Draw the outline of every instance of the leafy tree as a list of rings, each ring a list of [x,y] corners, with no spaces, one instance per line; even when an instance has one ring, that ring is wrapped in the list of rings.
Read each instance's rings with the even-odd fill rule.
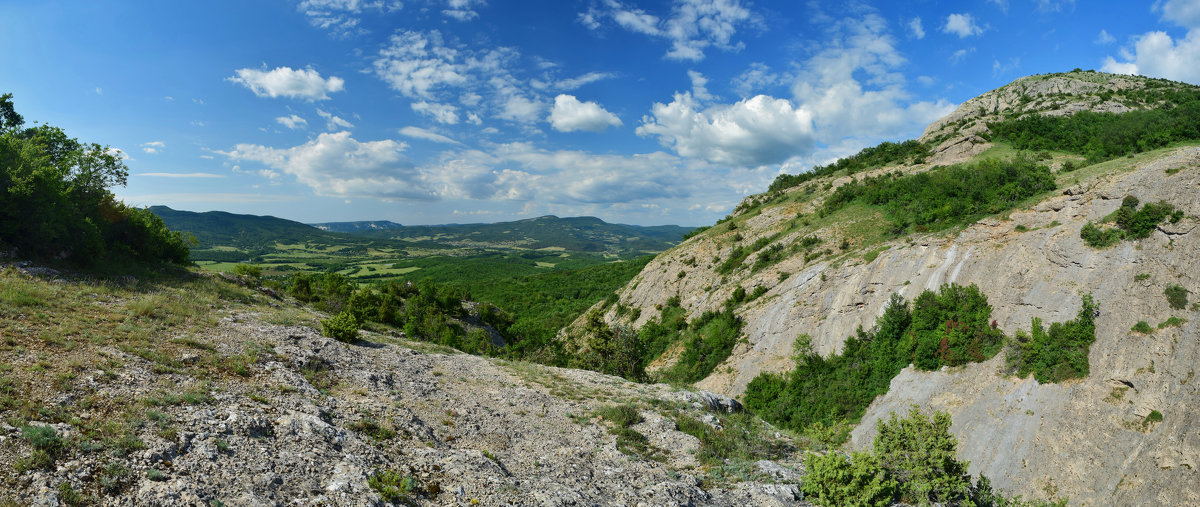
[[[23,128],[23,118],[15,112],[9,93],[0,96],[0,242],[16,248],[21,255],[44,258],[67,258],[83,265],[116,258],[155,262],[163,261],[183,264],[188,262],[190,238],[168,229],[159,217],[143,209],[131,208],[117,201],[108,188],[126,184],[128,171],[119,152],[95,143],[83,143],[67,135],[62,129],[48,125]]]
[[[956,459],[957,439],[948,432],[952,421],[948,413],[938,411],[931,419],[925,416],[914,405],[906,418],[900,418],[893,412],[887,421],[880,420],[877,424],[878,434],[873,443],[873,449],[887,475],[898,481],[900,495],[905,502],[924,505],[931,503],[954,504],[965,503],[971,495],[971,478],[967,471],[968,463]]]
[[[1022,377],[1031,373],[1041,383],[1060,382],[1067,379],[1085,377],[1089,372],[1088,354],[1095,339],[1095,318],[1098,314],[1098,306],[1090,295],[1082,295],[1082,305],[1075,320],[1051,324],[1048,330],[1044,327],[1040,318],[1033,317],[1030,336],[1020,332],[1011,341],[1006,362]]]
[[[887,472],[876,455],[868,452],[855,453],[848,459],[844,454],[834,451],[824,455],[809,453],[805,461],[807,472],[801,488],[807,499],[818,505],[825,506],[848,506],[881,507],[891,505],[898,485],[896,481],[887,476]]]

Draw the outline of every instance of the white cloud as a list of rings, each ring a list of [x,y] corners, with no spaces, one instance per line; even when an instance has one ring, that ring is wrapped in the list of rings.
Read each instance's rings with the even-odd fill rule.
[[[468,70],[465,65],[459,62],[459,51],[444,46],[441,33],[435,30],[426,34],[411,31],[395,34],[390,37],[390,44],[379,52],[379,56],[373,63],[375,73],[393,88],[406,96],[416,98],[432,96],[432,92],[442,87],[466,85]]]
[[[321,77],[319,73],[311,68],[295,70],[285,66],[276,68],[270,71],[246,68],[236,70],[236,75],[227,80],[245,86],[259,97],[283,97],[303,99],[310,101],[330,99],[328,94],[344,90],[344,79],[332,75],[327,79]]]
[[[152,154],[158,153],[165,147],[165,143],[158,141],[153,141],[152,142],[142,143],[141,145],[143,153]]]
[[[690,69],[687,73],[692,84],[692,96],[696,99],[702,102],[708,102],[713,100],[716,98],[708,91],[707,87],[708,79],[704,77],[701,73]]]
[[[251,144],[238,144],[233,150],[219,153],[234,161],[247,161],[258,162],[270,168],[295,177],[299,182],[310,187],[319,195],[343,198],[430,199],[433,195],[411,163],[402,155],[408,144],[391,140],[360,142],[344,132],[324,133],[304,144],[289,148],[276,148]]]
[[[305,127],[307,124],[307,120],[295,114],[290,114],[292,115],[279,117],[275,118],[278,123],[285,126],[290,129],[295,129]]]
[[[743,98],[747,98],[759,94],[766,89],[773,87],[781,83],[783,79],[782,76],[771,71],[770,67],[763,63],[759,62],[755,62],[750,64],[749,68],[731,81],[735,91]]]
[[[320,109],[317,109],[317,114],[321,117],[325,119],[327,123],[326,128],[328,130],[351,129],[355,126],[344,119]]]
[[[432,131],[412,126],[402,127],[398,132],[402,135],[408,137],[430,141],[445,144],[462,144],[457,141],[448,137]]]
[[[782,162],[790,157],[811,151],[815,143],[812,118],[809,112],[793,106],[791,101],[760,95],[729,105],[715,106],[705,109],[687,92],[675,94],[672,102],[668,104],[656,103],[636,131],[640,136],[656,136],[662,145],[685,157],[740,167],[751,167]]]
[[[1101,70],[1115,73],[1143,75],[1200,84],[1200,66],[1196,65],[1200,58],[1200,0],[1159,0],[1152,5],[1152,10],[1161,12],[1162,20],[1189,29],[1182,38],[1175,39],[1163,31],[1146,32],[1133,38],[1132,47],[1122,47],[1119,52],[1121,62],[1109,55],[1105,59]]]
[[[1117,61],[1111,56],[1107,56],[1101,69],[1107,72],[1143,75],[1200,84],[1200,65],[1195,64],[1200,61],[1200,29],[1192,29],[1183,38],[1175,40],[1163,31],[1148,32],[1136,37],[1132,50],[1122,50],[1122,61]]]
[[[915,17],[908,23],[908,27],[912,36],[918,39],[922,39],[927,35],[923,27],[922,21],[920,17]]]
[[[599,7],[595,6],[579,16],[579,21],[592,30],[599,29],[603,18],[608,18],[624,29],[637,33],[665,39],[671,43],[671,47],[664,57],[675,60],[699,61],[705,59],[704,51],[712,47],[728,51],[738,51],[743,45],[732,41],[740,26],[760,24],[759,17],[742,4],[740,0],[675,0],[670,16],[664,19],[634,7],[627,6],[616,0],[604,0]]]
[[[539,120],[546,106],[539,102],[517,94],[510,94],[504,101],[501,109],[497,116],[500,118],[523,123],[532,123]]]
[[[1161,10],[1163,19],[1177,24],[1182,27],[1190,29],[1196,29],[1200,28],[1200,3],[1195,0],[1169,0],[1162,2],[1161,0],[1153,5],[1154,10]]]
[[[952,64],[957,64],[964,60],[967,56],[975,52],[975,47],[970,47],[957,50],[953,53],[949,59]]]
[[[581,102],[573,95],[560,94],[555,98],[555,102],[550,114],[547,119],[555,130],[562,132],[584,131],[597,132],[602,132],[609,127],[617,127],[622,125],[622,121],[618,117],[594,102]]]
[[[943,100],[914,102],[904,87],[905,77],[896,71],[906,63],[887,30],[887,23],[879,16],[869,15],[862,18],[832,22],[826,35],[827,45],[806,61],[797,63],[798,75],[794,76],[791,100],[760,95],[731,104],[704,107],[690,92],[676,93],[671,103],[654,105],[637,130],[638,135],[658,137],[659,142],[682,156],[738,167],[758,167],[775,164],[789,165],[812,156],[823,145],[830,147],[844,146],[857,148],[876,143],[878,139],[918,134],[927,123],[952,111],[955,106]],[[835,157],[848,153],[836,152]]]
[[[1094,43],[1101,45],[1106,45],[1114,43],[1117,40],[1104,29],[1101,29]]]
[[[983,30],[975,21],[971,14],[955,14],[948,15],[945,25],[941,28],[944,33],[954,34],[961,38],[965,38],[969,36],[982,34]]]
[[[988,0],[992,3],[996,4],[1000,8],[1002,12],[1007,12],[1009,4],[1009,0]]]
[[[1061,11],[1065,8],[1073,8],[1076,0],[1035,0],[1038,10],[1042,12],[1057,12]]]
[[[191,178],[208,179],[225,178],[225,175],[210,173],[199,172],[193,173],[174,173],[152,172],[147,173],[138,173],[137,176],[171,178]]]
[[[829,33],[830,44],[800,67],[807,70],[800,74],[792,90],[793,99],[811,112],[819,138],[824,143],[831,144],[846,137],[877,139],[919,134],[928,123],[952,111],[954,106],[942,100],[934,102],[914,102],[904,87],[905,77],[896,71],[904,67],[906,60],[895,47],[895,41],[888,31],[886,22],[880,16],[868,15],[860,19],[847,19],[834,24]]]
[[[994,60],[993,67],[993,73],[994,77],[998,77],[1004,74],[1006,74],[1020,67],[1020,59],[1015,57],[1009,59],[1007,63],[1002,63],[998,60]]]
[[[440,124],[453,125],[459,123],[459,118],[456,107],[452,105],[422,101],[409,104],[413,111],[430,117]]]
[[[459,21],[468,21],[478,17],[478,13],[474,9],[475,6],[487,5],[485,0],[446,0],[447,9],[443,10],[443,14]]]
[[[617,74],[605,72],[591,72],[581,76],[560,80],[554,83],[553,88],[558,90],[569,91],[574,90],[588,84],[599,81],[616,77]]]
[[[403,3],[397,0],[303,0],[298,5],[298,10],[308,16],[310,24],[315,27],[328,30],[335,35],[345,37],[357,34],[366,34],[367,30],[359,27],[361,20],[360,16],[364,10],[374,10],[381,14],[394,12],[403,8]]]
[[[584,203],[609,205],[655,199],[685,197],[695,190],[696,179],[687,177],[688,172],[698,171],[679,158],[660,152],[627,156],[613,155],[596,155],[579,151],[550,151],[538,149],[526,143],[510,143],[496,146],[491,152],[472,150],[448,154],[436,165],[424,168],[430,179],[435,181],[441,197],[449,199],[460,198],[483,200],[532,201],[559,203]]]

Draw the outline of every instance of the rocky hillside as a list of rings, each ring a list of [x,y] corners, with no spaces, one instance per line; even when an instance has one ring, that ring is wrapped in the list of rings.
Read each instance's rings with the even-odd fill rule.
[[[321,336],[316,314],[292,301],[220,278],[183,275],[95,279],[19,263],[0,266],[0,434],[0,470],[0,505],[792,505],[798,502],[801,465],[792,440],[739,411],[735,401],[715,394],[631,382],[601,374],[483,358],[398,337],[383,327],[351,345]]]
[[[859,327],[870,330],[894,293],[911,300],[922,291],[950,283],[979,286],[993,308],[994,325],[1010,337],[1030,329],[1034,317],[1049,323],[1071,320],[1080,310],[1081,294],[1090,293],[1100,307],[1089,357],[1090,373],[1085,378],[1047,384],[1009,374],[1002,353],[989,361],[929,372],[907,367],[869,408],[849,443],[854,449],[868,446],[878,420],[913,403],[952,414],[961,459],[970,460],[972,473],[985,473],[999,488],[1028,497],[1065,497],[1082,504],[1194,504],[1200,502],[1200,478],[1197,468],[1200,395],[1193,372],[1200,356],[1200,313],[1191,301],[1180,308],[1163,295],[1169,287],[1180,287],[1184,294],[1200,294],[1200,146],[1187,142],[1087,165],[1079,153],[1046,151],[1036,157],[1054,171],[1055,190],[1024,198],[1009,210],[971,222],[923,233],[921,226],[898,229],[885,207],[861,205],[829,206],[842,185],[934,170],[936,165],[1013,157],[1017,151],[1004,142],[992,143],[988,122],[1034,115],[1067,115],[1082,111],[1112,112],[1169,107],[1153,99],[1155,90],[1190,88],[1178,83],[1088,72],[1028,77],[964,103],[957,111],[930,126],[921,140],[930,154],[849,173],[838,171],[786,189],[747,198],[731,216],[655,259],[609,304],[596,307],[612,325],[646,326],[676,297],[690,319],[720,308],[740,290],[757,295],[735,309],[743,321],[742,340],[698,387],[733,396],[741,395],[750,381],[763,372],[786,372],[795,367],[794,342],[804,334],[817,354],[834,354]],[[1163,221],[1144,238],[1097,249],[1084,243],[1080,232],[1085,223],[1108,221],[1128,195],[1146,203],[1164,201],[1180,211],[1177,221]],[[650,367],[669,365],[675,348]]]

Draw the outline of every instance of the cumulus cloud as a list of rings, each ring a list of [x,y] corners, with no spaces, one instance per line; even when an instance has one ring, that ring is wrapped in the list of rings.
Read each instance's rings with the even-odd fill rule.
[[[1163,19],[1189,29],[1195,29],[1200,28],[1200,3],[1193,0],[1168,0],[1165,2],[1156,2],[1153,7],[1157,10],[1161,10]]]
[[[144,153],[151,154],[159,153],[165,146],[165,143],[158,141],[153,141],[149,142],[140,144]]]
[[[1134,37],[1132,47],[1122,47],[1119,53],[1120,61],[1109,55],[1104,61],[1102,71],[1126,74],[1135,74],[1200,84],[1200,66],[1195,65],[1200,59],[1200,3],[1193,0],[1168,0],[1164,2],[1156,2],[1152,8],[1160,12],[1163,20],[1180,26],[1189,30],[1183,37],[1175,39],[1163,31],[1150,31]]]
[[[621,126],[622,122],[618,117],[594,102],[581,102],[573,95],[560,94],[555,99],[554,105],[547,119],[555,130],[562,132],[585,131],[601,133],[608,128]]]
[[[802,66],[806,71],[801,73],[793,87],[793,99],[811,112],[820,139],[828,145],[847,136],[874,138],[919,134],[926,124],[952,111],[955,106],[942,100],[934,102],[913,102],[905,87],[905,78],[898,71],[907,61],[895,47],[895,40],[888,32],[886,23],[880,16],[868,15],[860,19],[848,19],[835,23],[828,33],[831,43]]]
[[[974,35],[982,34],[983,30],[975,21],[971,14],[959,14],[955,13],[948,16],[946,22],[942,28],[942,32],[956,35],[961,38],[965,38]]]
[[[321,117],[325,119],[327,123],[326,128],[328,130],[351,129],[355,126],[344,119],[323,110],[317,108],[317,114]]]
[[[743,98],[749,98],[768,88],[779,85],[783,80],[782,76],[772,71],[770,67],[763,63],[759,62],[753,62],[748,69],[732,80],[733,89]]]
[[[908,23],[908,27],[912,36],[918,39],[922,39],[925,37],[926,33],[923,27],[922,21],[920,17],[915,17]]]
[[[447,8],[442,11],[444,15],[455,19],[459,21],[468,21],[478,17],[478,13],[473,9],[477,6],[482,6],[486,4],[486,0],[446,0]]]
[[[304,128],[307,124],[307,120],[295,114],[290,114],[292,115],[279,117],[275,118],[278,123],[290,129]]]
[[[1148,32],[1136,37],[1132,49],[1122,50],[1121,55],[1123,61],[1119,61],[1110,56],[1106,57],[1101,69],[1107,72],[1126,74],[1135,74],[1200,84],[1200,67],[1196,64],[1200,59],[1200,30],[1194,29],[1188,32],[1185,37],[1176,40],[1166,33],[1161,31]]]
[[[511,92],[504,99],[500,110],[497,115],[499,118],[524,123],[532,123],[540,120],[545,107],[541,102],[529,98],[519,93]]]
[[[315,27],[330,31],[333,35],[343,37],[359,34],[364,34],[369,31],[360,27],[362,13],[367,10],[371,10],[375,13],[389,13],[403,9],[403,2],[396,0],[303,0],[298,5],[298,10],[307,16],[311,25]]]
[[[694,184],[684,174],[694,170],[682,159],[660,152],[627,156],[615,155],[596,155],[579,151],[562,150],[556,151],[541,150],[527,143],[500,144],[488,152],[473,150],[447,154],[438,164],[425,168],[430,178],[436,180],[440,195],[448,199],[459,198],[499,200],[565,203],[620,204],[652,199],[687,197],[694,189]]]
[[[656,136],[660,143],[684,157],[730,166],[748,168],[806,160],[822,146],[863,146],[864,140],[917,134],[927,123],[952,111],[955,106],[943,100],[914,102],[904,87],[905,77],[897,72],[905,62],[887,31],[887,24],[880,16],[868,15],[861,19],[847,19],[832,24],[827,35],[830,44],[797,67],[800,73],[793,77],[792,99],[758,95],[735,103],[706,106],[689,92],[675,93],[672,103],[656,103],[637,129],[639,136]]]
[[[462,144],[457,141],[448,137],[429,130],[413,126],[408,126],[402,128],[398,131],[401,135],[412,138],[425,140],[437,143],[448,144]]]
[[[811,151],[815,141],[811,113],[795,107],[790,101],[761,95],[732,104],[702,108],[689,92],[674,94],[674,100],[668,104],[656,103],[636,131],[640,136],[656,136],[662,145],[685,157],[702,159],[710,162],[741,167],[751,167],[782,162],[792,156]]]
[[[442,87],[461,86],[467,83],[469,70],[466,64],[461,62],[459,53],[456,49],[445,47],[440,31],[433,30],[427,33],[408,31],[391,35],[388,46],[382,49],[373,63],[375,73],[397,91],[408,97],[430,97],[434,91]]]
[[[295,177],[299,182],[312,188],[318,195],[345,198],[363,197],[389,199],[429,199],[434,196],[422,180],[420,174],[402,154],[407,147],[405,143],[389,140],[360,142],[351,137],[349,132],[320,133],[317,138],[304,144],[288,148],[276,148],[252,144],[239,144],[227,152],[216,152],[234,161],[246,161],[260,163],[271,169]]]
[[[328,94],[344,90],[344,79],[332,75],[327,79],[321,77],[319,73],[311,68],[293,70],[285,66],[270,70],[245,68],[236,70],[236,76],[231,76],[228,80],[246,87],[259,97],[285,97],[312,101],[329,99]]]
[[[1100,45],[1106,45],[1114,43],[1117,40],[1104,29],[1101,29],[1097,37],[1094,42]]]
[[[603,19],[609,19],[620,27],[633,32],[667,40],[672,45],[664,57],[675,60],[699,61],[705,58],[704,51],[712,47],[728,51],[738,51],[744,46],[733,40],[740,26],[760,24],[760,18],[743,5],[741,0],[675,0],[670,15],[662,18],[635,7],[628,6],[616,0],[603,0],[578,17],[580,22],[590,29],[600,29]]]
[[[457,113],[457,107],[449,104],[443,104],[424,101],[411,103],[410,106],[413,111],[432,118],[435,121],[441,124],[452,125],[459,123],[459,117]]]
[[[717,98],[708,91],[707,87],[708,79],[704,77],[701,73],[690,69],[687,73],[692,84],[692,96],[696,99],[702,102],[709,102]]]

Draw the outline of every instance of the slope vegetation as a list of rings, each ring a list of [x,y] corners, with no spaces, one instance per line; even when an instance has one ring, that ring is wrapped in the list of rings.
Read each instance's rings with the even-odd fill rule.
[[[1200,289],[1199,251],[1200,159],[1192,105],[1200,96],[1197,87],[1158,80],[1079,71],[1025,78],[971,100],[929,128],[918,141],[883,146],[801,175],[780,177],[767,193],[749,197],[729,216],[653,260],[607,307],[598,306],[609,326],[643,330],[658,319],[659,309],[676,304],[684,321],[721,309],[738,292],[758,295],[734,310],[742,324],[739,342],[698,386],[739,397],[758,382],[747,402],[775,421],[800,421],[796,429],[843,424],[857,425],[849,439],[853,449],[869,445],[877,421],[914,404],[950,412],[963,459],[1003,490],[1031,497],[1066,497],[1086,503],[1190,503],[1199,501],[1200,481],[1194,472],[1196,406],[1200,406],[1191,369],[1197,358],[1197,308],[1192,301],[1170,301],[1166,294],[1193,295]],[[895,295],[918,305],[925,293],[974,285],[991,311],[980,323],[1002,335],[999,353],[966,353],[971,361],[941,361],[956,355],[955,335],[969,319],[937,316],[927,332],[912,328],[897,335],[902,347],[884,346],[888,305]],[[1057,133],[1073,126],[1087,132],[1122,132],[1093,143],[1036,134],[1031,125]],[[1089,223],[1098,230],[1135,230],[1099,249],[1082,232]],[[669,345],[650,367],[669,369],[680,353]]]

